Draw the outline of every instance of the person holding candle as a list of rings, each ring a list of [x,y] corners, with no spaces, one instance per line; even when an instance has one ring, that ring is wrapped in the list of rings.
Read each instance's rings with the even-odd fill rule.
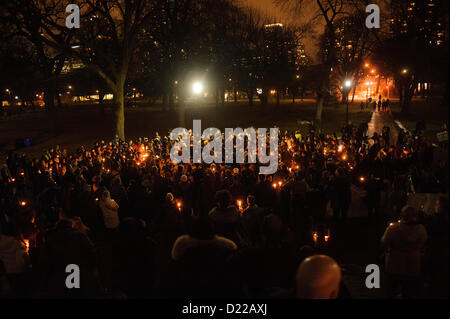
[[[104,187],[101,192],[101,197],[99,200],[99,206],[102,212],[104,221],[104,225],[107,230],[112,230],[117,228],[119,224],[119,216],[118,214],[119,206],[110,196],[110,192]]]
[[[9,289],[6,293],[8,297],[21,297],[25,293],[26,283],[26,277],[29,269],[30,261],[27,249],[26,243],[15,236],[14,235],[14,231],[11,227],[9,231],[5,229],[0,229],[0,263],[2,264],[8,283]]]
[[[239,235],[238,235],[240,224],[240,214],[238,210],[235,205],[230,205],[231,201],[231,193],[227,190],[222,190],[217,192],[215,197],[216,199],[217,205],[209,212],[209,216],[216,230],[217,234],[231,239],[236,242],[238,242]]]
[[[388,226],[381,239],[381,244],[385,250],[385,261],[386,271],[389,277],[388,284],[388,298],[395,298],[400,290],[403,298],[407,298],[418,297],[422,262],[422,251],[425,247],[428,235],[425,227],[417,222],[417,212],[413,207],[405,206],[402,210],[400,220]]]

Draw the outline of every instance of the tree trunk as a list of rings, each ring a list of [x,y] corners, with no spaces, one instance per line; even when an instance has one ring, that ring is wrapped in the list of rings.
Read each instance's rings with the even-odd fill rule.
[[[180,93],[178,107],[178,117],[179,127],[185,127],[186,125],[186,113],[184,99],[184,95],[181,90],[181,92]]]
[[[224,107],[225,101],[225,89],[223,86],[220,90],[221,100],[222,107]]]
[[[121,84],[123,85],[118,84],[117,89],[115,93],[115,133],[121,140],[125,141],[124,122],[125,124],[124,111],[124,83]]]
[[[357,82],[358,84],[359,79],[358,75],[356,75],[355,80],[355,85],[353,86],[353,90],[351,102],[352,104],[354,101],[354,100],[356,89],[357,84],[356,86]]]
[[[215,90],[215,105],[217,109],[219,106],[219,89],[216,85]]]
[[[62,107],[61,98],[59,94],[56,94],[57,99],[58,109],[61,109]]]
[[[324,96],[325,95],[321,94],[320,95],[317,102],[316,109],[315,121],[317,126],[320,127],[321,127],[322,117],[324,101]]]
[[[105,113],[104,96],[104,94],[103,93],[99,93],[99,101],[100,115],[102,115],[102,117]]]
[[[167,110],[167,94],[168,93],[164,92],[162,98],[162,110],[165,111]]]
[[[47,111],[50,119],[53,124],[53,129],[55,133],[59,132],[60,129],[57,117],[54,100],[54,92],[52,88],[47,88],[45,89],[44,90],[44,96],[45,108]]]

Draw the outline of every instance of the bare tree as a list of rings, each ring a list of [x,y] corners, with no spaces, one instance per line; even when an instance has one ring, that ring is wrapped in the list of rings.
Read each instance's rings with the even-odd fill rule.
[[[137,40],[140,33],[145,32],[151,19],[155,1],[137,0],[84,0],[79,3],[81,15],[81,25],[79,29],[74,28],[69,32],[73,37],[72,44],[77,44],[69,46],[71,55],[83,61],[86,66],[96,71],[105,81],[114,94],[115,106],[115,118],[114,131],[123,141],[125,137],[124,96],[124,90],[131,59],[137,47]],[[59,16],[46,20],[50,28],[65,29],[64,20]],[[55,41],[54,46],[62,45],[59,41]]]

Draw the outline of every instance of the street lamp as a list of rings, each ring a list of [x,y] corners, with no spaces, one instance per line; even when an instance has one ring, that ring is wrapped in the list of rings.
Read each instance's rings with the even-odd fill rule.
[[[405,69],[402,70],[402,73],[405,74],[409,71],[405,68]]]
[[[345,83],[345,87],[344,89],[346,93],[346,125],[348,125],[348,112],[349,104],[348,97],[350,90],[350,89],[352,85],[352,81],[350,80],[346,80]]]
[[[198,82],[195,82],[192,87],[194,94],[198,95],[202,93],[203,91],[203,87],[202,83]]]

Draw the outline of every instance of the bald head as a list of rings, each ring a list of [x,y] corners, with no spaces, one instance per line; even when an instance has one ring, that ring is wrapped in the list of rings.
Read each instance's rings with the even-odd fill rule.
[[[305,259],[300,265],[297,272],[296,279],[297,297],[303,299],[335,299],[338,295],[341,278],[341,269],[334,259],[325,255],[315,255]]]

